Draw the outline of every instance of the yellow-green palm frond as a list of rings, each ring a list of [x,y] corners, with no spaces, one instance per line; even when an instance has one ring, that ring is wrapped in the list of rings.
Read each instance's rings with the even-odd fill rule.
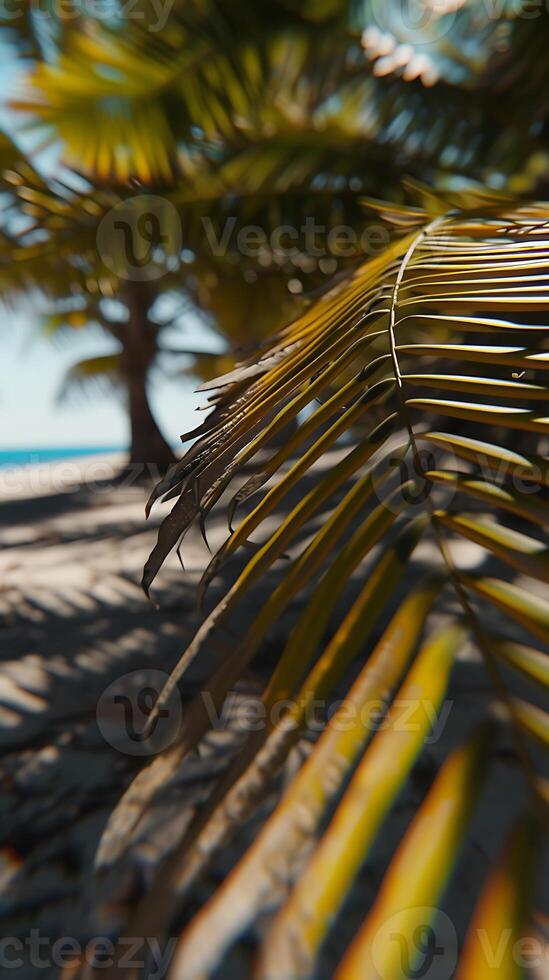
[[[214,856],[261,801],[267,786],[311,721],[311,706],[334,698],[365,651],[368,658],[303,766],[248,851],[183,932],[174,957],[174,976],[203,977],[215,970],[232,944],[261,916],[278,908],[259,947],[258,978],[310,977],[363,862],[370,854],[451,689],[454,662],[476,650],[494,687],[494,714],[511,737],[536,821],[546,810],[546,794],[538,771],[539,747],[547,745],[549,727],[539,698],[547,689],[549,547],[547,543],[548,401],[549,211],[545,203],[517,205],[488,195],[443,212],[438,198],[419,210],[380,204],[379,210],[400,232],[383,254],[365,263],[231,374],[203,385],[214,411],[192,435],[192,446],[150,498],[177,499],[144,571],[147,591],[172,548],[238,482],[228,505],[231,532],[202,577],[202,597],[228,561],[252,541],[255,549],[199,628],[155,707],[150,724],[182,677],[261,580],[274,583],[243,635],[217,665],[207,685],[209,704],[217,711],[285,612],[295,610],[292,629],[263,692],[265,725],[249,736],[216,791],[185,833],[126,928],[165,936],[175,911]],[[372,967],[392,977],[396,953],[385,924],[394,924],[408,950],[416,931],[431,929],[495,757],[493,722],[473,733],[449,755],[390,865],[362,930],[339,965],[338,977],[369,976]],[[212,720],[203,693],[190,702],[176,742],[139,773],[110,819],[99,853],[100,866],[125,854],[135,825],[158,791],[207,732]],[[515,895],[509,869],[517,854],[515,844],[489,883],[474,920],[508,928],[518,936],[526,921],[525,892]],[[412,724],[402,725],[401,704],[409,705]],[[240,509],[259,492],[259,501],[240,516]],[[466,961],[479,959],[472,939]],[[274,576],[279,558],[291,560]],[[425,579],[425,564],[436,566]]]
[[[174,172],[175,142],[163,108],[154,98],[173,81],[177,68],[167,57],[161,58],[133,49],[121,39],[113,40],[106,30],[100,41],[85,34],[72,34],[67,50],[53,64],[43,61],[37,63],[27,79],[27,92],[13,102],[13,109],[31,113],[50,129],[53,139],[58,137],[64,142],[66,163],[76,171],[96,175],[100,181],[111,175],[122,183],[134,175],[145,182],[151,182],[153,175],[160,181],[169,182]]]

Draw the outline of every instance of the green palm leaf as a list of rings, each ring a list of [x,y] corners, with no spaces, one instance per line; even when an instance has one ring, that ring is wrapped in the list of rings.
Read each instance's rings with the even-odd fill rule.
[[[338,980],[355,980],[367,976],[398,976],[402,969],[402,949],[416,951],[418,932],[432,926],[432,917],[436,916],[437,906],[465,838],[474,808],[481,791],[490,753],[490,733],[481,729],[453,753],[444,764],[391,864],[376,903],[338,970]]]
[[[529,936],[529,913],[535,875],[534,867],[538,829],[530,819],[522,819],[516,824],[496,865],[491,871],[473,915],[457,976],[459,980],[467,980],[471,975],[482,980],[494,975],[494,970],[504,980],[519,980],[523,975],[521,963],[524,959],[520,944],[525,939],[524,953],[531,944],[531,932]],[[538,947],[542,949],[541,939]]]
[[[242,599],[285,553],[292,560],[243,636],[213,674],[207,690],[217,710],[281,615],[298,596],[305,600],[263,695],[266,713],[284,698],[291,702],[282,720],[249,737],[207,807],[197,817],[135,916],[133,928],[146,921],[163,936],[178,902],[223,843],[258,803],[269,781],[305,729],[311,700],[332,698],[374,630],[386,625],[386,633],[347,699],[355,709],[377,676],[388,693],[403,674],[400,700],[416,696],[417,723],[413,734],[384,725],[370,745],[367,724],[357,720],[346,741],[330,726],[250,851],[182,936],[176,956],[178,975],[188,978],[208,975],[249,921],[282,895],[265,867],[277,842],[289,895],[260,950],[260,977],[311,976],[320,948],[434,721],[419,711],[424,702],[441,705],[454,657],[467,639],[477,646],[500,700],[537,808],[546,806],[530,747],[548,742],[546,717],[532,697],[547,678],[546,654],[530,646],[532,636],[549,640],[549,607],[541,592],[549,579],[545,530],[549,514],[544,485],[549,468],[543,450],[549,431],[542,401],[547,395],[544,315],[549,307],[544,205],[512,209],[494,198],[483,210],[445,213],[396,239],[383,256],[368,262],[230,376],[208,384],[213,413],[193,436],[199,437],[152,496],[178,499],[145,570],[144,585],[149,590],[166,556],[197,517],[204,518],[242,468],[258,460],[257,471],[237,490],[230,512],[233,529],[203,576],[203,595],[226,562],[267,524],[267,535],[200,628],[155,707],[151,723],[187,669]],[[415,876],[412,843],[427,833],[430,796],[395,861],[411,869],[395,891],[396,872],[390,870],[380,893],[380,909],[403,909],[407,901],[432,905],[444,886],[469,823],[473,797],[456,790],[458,783],[480,789],[474,741],[447,761],[432,791],[434,801],[451,787],[452,805],[433,840],[432,873]],[[111,818],[102,842],[99,861],[109,863],[124,854],[139,816],[211,724],[200,696],[190,706],[177,744],[138,775]],[[434,629],[431,609],[441,585],[424,587],[391,611],[402,575],[416,576],[423,547],[435,548],[454,610]],[[299,882],[294,883],[293,863],[300,848],[318,837],[321,820],[356,762],[356,771]],[[286,444],[264,459],[269,440],[316,399],[320,401]],[[361,586],[328,643],[324,638],[350,580]],[[354,976],[368,946],[368,922],[340,973]],[[533,680],[531,701],[515,698],[507,671]],[[313,486],[289,507],[287,494],[307,476]],[[238,506],[260,491],[260,501],[237,522]],[[325,473],[316,468],[335,445],[339,458]],[[406,228],[406,211],[385,209],[385,216]],[[319,788],[319,760],[330,778]],[[285,513],[272,529],[268,524],[280,506]],[[422,386],[443,397],[416,397]],[[425,625],[427,636],[414,660],[415,648]],[[310,536],[300,546],[298,532],[308,527]],[[509,377],[518,368],[527,372],[527,379]],[[446,849],[443,868],[435,855]],[[529,448],[521,452],[519,433]]]

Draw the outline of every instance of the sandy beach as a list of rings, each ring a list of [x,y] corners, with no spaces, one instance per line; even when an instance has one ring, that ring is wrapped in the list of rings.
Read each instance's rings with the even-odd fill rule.
[[[109,813],[144,760],[125,737],[123,718],[109,719],[113,688],[126,693],[150,683],[158,693],[199,623],[195,591],[209,554],[199,534],[190,533],[185,546],[185,573],[175,555],[171,556],[154,586],[153,602],[146,598],[140,586],[143,565],[155,542],[157,526],[166,510],[160,506],[146,522],[144,508],[150,488],[127,476],[120,482],[116,478],[123,460],[114,455],[17,468],[0,473],[0,710],[3,849],[0,876],[0,908],[5,934],[24,944],[33,928],[52,938],[70,937],[85,945],[90,935],[90,887],[95,851]],[[220,728],[205,739],[199,755],[188,759],[167,795],[158,801],[141,828],[133,857],[135,874],[145,876],[207,795],[241,739],[237,718],[241,705],[260,694],[260,676],[252,673],[241,682]],[[203,659],[181,685],[181,706],[194,693],[211,666]],[[54,963],[50,970],[32,965],[25,949],[21,977],[59,977]],[[226,535],[225,514],[210,521],[209,534],[213,546]],[[228,852],[222,856],[206,889],[229,867],[235,855]],[[125,892],[124,881],[110,882],[107,890]]]
[[[183,580],[179,565],[165,574],[157,595],[161,613],[146,599],[139,586],[142,566],[153,544],[158,516],[146,524],[144,517],[145,490],[144,486],[111,486],[121,460],[106,457],[27,468],[1,474],[0,643],[0,720],[2,747],[3,825],[5,829],[0,907],[7,934],[26,935],[34,925],[50,936],[82,937],[86,928],[86,881],[90,875],[95,847],[109,812],[141,760],[116,750],[102,735],[97,722],[97,706],[103,692],[117,678],[154,667],[165,675],[176,661],[192,628],[190,585],[197,573]],[[36,976],[51,975],[39,968]]]
[[[10,935],[24,939],[33,927],[50,936],[69,936],[83,944],[89,937],[95,851],[108,814],[144,760],[108,715],[113,690],[132,693],[136,685],[161,686],[198,624],[194,590],[209,554],[198,534],[191,533],[185,545],[185,575],[175,555],[171,556],[154,589],[154,604],[146,599],[139,585],[143,565],[153,545],[162,507],[146,522],[143,512],[148,488],[129,480],[116,484],[121,458],[104,457],[33,468],[2,477],[0,588],[0,722],[2,737],[3,822],[7,829],[0,886],[0,909]],[[269,661],[269,649],[265,649],[241,684],[221,727],[205,738],[199,753],[187,759],[166,793],[161,795],[138,830],[130,867],[109,880],[108,893],[123,902],[148,875],[159,855],[165,854],[225,768],[240,739],[238,707],[258,697]],[[480,714],[492,695],[480,665],[466,657],[457,665],[449,698],[450,709],[440,738],[429,745],[376,848],[352,904],[356,917],[373,889],[386,857],[461,726]],[[511,774],[503,751],[468,846],[467,874],[458,877],[453,902],[465,915],[488,857],[486,831],[504,796],[510,811],[510,784],[519,805],[523,777]],[[234,844],[222,853],[197,891],[194,901],[201,901],[233,863],[256,824],[252,821]],[[181,689],[181,711],[210,668],[206,657],[185,679]],[[214,546],[225,534],[224,513],[211,520],[209,530]],[[239,976],[239,957],[245,954],[238,945],[224,976]],[[304,738],[287,763],[294,770],[311,742]],[[24,978],[60,975],[28,964]],[[288,625],[283,621],[272,643],[279,645]],[[320,977],[329,977],[331,960],[327,960]],[[352,914],[340,937],[352,931]],[[261,820],[271,803],[267,799],[257,819]],[[244,620],[255,607],[243,606]],[[277,781],[271,790],[276,796],[281,784]],[[339,943],[330,955],[337,958]]]

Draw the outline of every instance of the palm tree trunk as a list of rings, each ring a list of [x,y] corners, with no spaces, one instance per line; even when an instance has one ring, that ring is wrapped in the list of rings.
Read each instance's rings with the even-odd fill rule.
[[[148,319],[148,310],[151,304],[151,293],[147,283],[127,283],[124,297],[129,311],[129,323],[117,334],[123,348],[120,357],[120,374],[126,388],[131,435],[129,464],[143,466],[143,472],[154,476],[158,470],[164,471],[175,461],[176,457],[161,432],[154,417],[149,400],[147,384],[150,369],[158,353],[157,338],[158,328]]]
[[[175,461],[175,456],[158,427],[151,409],[147,389],[147,370],[144,365],[140,371],[134,364],[131,373],[125,374],[124,380],[127,388],[128,407],[131,435],[129,464],[142,464],[146,470],[154,474],[154,469],[165,470]]]

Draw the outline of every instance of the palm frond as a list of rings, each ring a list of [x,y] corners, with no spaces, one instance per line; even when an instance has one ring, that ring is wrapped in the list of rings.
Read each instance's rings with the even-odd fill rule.
[[[119,367],[119,354],[107,354],[84,359],[71,366],[61,383],[58,397],[60,401],[66,401],[76,395],[95,393],[108,393],[121,391]]]
[[[384,206],[380,209],[403,230],[383,255],[363,265],[228,377],[205,385],[214,412],[191,436],[196,440],[150,500],[179,497],[145,569],[144,586],[149,590],[165,558],[196,518],[203,520],[245,465],[246,477],[229,506],[232,531],[203,576],[202,594],[233,555],[265,526],[266,535],[198,631],[154,709],[151,722],[185,672],[247,594],[284,554],[292,559],[244,635],[213,673],[206,692],[217,711],[284,611],[300,597],[295,624],[264,692],[266,727],[248,737],[228,773],[187,832],[131,921],[163,934],[196,877],[259,802],[269,781],[307,726],[310,704],[334,697],[353,663],[381,629],[385,631],[340,709],[353,709],[354,722],[343,735],[337,713],[252,847],[182,935],[175,959],[178,975],[197,978],[211,972],[233,942],[255,918],[287,896],[260,950],[259,977],[309,976],[336,915],[434,723],[420,712],[425,700],[439,711],[456,657],[472,642],[486,667],[530,789],[534,812],[546,808],[532,746],[547,743],[547,716],[534,699],[547,677],[547,655],[531,643],[534,636],[548,649],[549,605],[543,591],[548,578],[546,456],[549,423],[542,402],[548,395],[545,315],[549,309],[548,210],[542,203],[512,207],[495,196],[483,208],[431,215]],[[466,835],[490,750],[484,734],[475,736],[447,760],[392,864],[364,928],[339,969],[341,976],[364,975],[374,923],[407,907],[436,906]],[[176,744],[141,772],[113,814],[103,838],[99,863],[113,862],[126,852],[134,827],[157,792],[210,727],[208,712],[200,696],[190,705]],[[403,599],[397,585],[420,574],[422,548],[439,553],[438,576]],[[373,738],[362,710],[380,691],[388,697],[387,718]],[[417,716],[412,732],[399,730],[390,706],[412,699]],[[360,585],[328,643],[325,637],[352,582]],[[269,454],[269,441],[300,416],[294,435]],[[418,840],[430,851],[424,872],[413,866]],[[261,500],[236,524],[237,508],[259,491]],[[529,679],[528,695],[515,696],[512,675]],[[338,461],[324,472],[317,465],[335,445]],[[299,859],[318,841],[299,881],[295,881]],[[307,477],[313,482],[294,503],[288,494]],[[432,832],[432,815],[447,797],[452,801]],[[273,722],[271,708],[290,699],[283,717]],[[405,915],[405,932],[418,924]],[[357,767],[342,798],[342,786]]]
[[[490,756],[490,740],[488,731],[481,729],[474,733],[465,744],[456,749],[444,764],[389,867],[379,895],[363,926],[337,971],[339,980],[368,976],[396,974],[402,963],[402,948],[414,950],[414,937],[433,924],[438,904],[458,856],[482,789]],[[395,942],[395,933],[402,941]],[[421,952],[415,953],[421,961]]]
[[[520,949],[520,943],[527,939],[531,926],[529,915],[535,879],[536,846],[539,838],[538,828],[530,819],[522,818],[514,827],[503,852],[488,877],[473,916],[457,975],[458,980],[464,980],[471,975],[483,979],[493,970],[487,965],[485,952],[488,943],[497,942],[504,933],[509,936],[509,941],[498,964],[498,975],[505,980],[520,976],[520,966],[512,950]]]

